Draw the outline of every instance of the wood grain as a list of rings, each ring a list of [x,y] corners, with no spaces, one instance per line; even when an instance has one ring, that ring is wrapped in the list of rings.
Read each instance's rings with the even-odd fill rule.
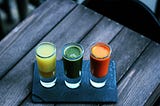
[[[98,14],[93,11],[90,10],[83,6],[79,6],[73,10],[61,23],[46,36],[52,36],[52,38],[48,39],[46,37],[43,41],[50,41],[56,44],[57,50],[57,60],[60,60],[62,56],[62,48],[64,44],[71,42],[77,42],[81,41],[86,34],[90,31],[90,29],[96,25],[102,17],[102,15]],[[58,40],[55,40],[56,39]],[[62,41],[59,41],[60,40]]]
[[[22,31],[26,29],[31,23],[32,25],[32,22],[36,19],[38,15],[35,14],[30,16],[29,17],[18,25],[7,35],[0,41],[0,52],[2,55],[4,51],[17,39],[19,38],[17,37],[20,37]]]
[[[123,78],[123,77],[125,78],[126,77],[125,73],[126,74],[130,68],[136,61],[141,55],[142,51],[143,52],[150,42],[151,41],[147,38],[125,27],[116,37],[110,44],[112,48],[112,59],[115,60],[117,67],[117,83],[119,88],[119,86],[119,84]],[[118,104],[122,97],[118,97]],[[118,95],[120,94],[121,90],[119,89],[118,90]],[[118,105],[116,104],[108,104],[109,106],[112,105]],[[124,85],[122,85],[123,88],[127,87]],[[103,105],[106,106],[108,105]],[[123,105],[122,103],[121,105]]]
[[[30,50],[32,48],[53,28],[55,27],[60,20],[64,18],[66,14],[70,12],[76,5],[75,3],[67,0],[51,0],[47,2],[45,8],[39,8],[44,10],[42,12],[42,10],[37,12],[37,11],[34,13],[39,15],[30,26],[29,26],[20,33],[19,37],[15,39],[13,43],[8,47],[6,49],[3,53],[0,53],[0,65],[1,63],[0,72],[0,78],[12,68],[17,62],[21,60],[22,57],[26,55]],[[64,8],[61,8],[62,7]]]
[[[150,40],[147,38],[127,28],[124,28],[119,34],[110,44],[112,48],[112,56],[111,56],[114,61],[115,59],[117,66],[117,82],[120,81],[120,80],[125,74],[130,67],[140,55],[143,51],[147,45],[148,45]]]
[[[31,86],[33,70],[33,62],[35,61],[35,57],[34,52],[35,54],[35,48],[33,48],[22,60],[17,63],[13,69],[9,71],[7,75],[6,74],[0,82],[0,94],[4,95],[2,96],[4,97],[0,97],[0,105],[16,105],[21,104],[21,103],[31,92]],[[55,45],[57,45],[58,50],[59,48],[59,47],[68,42],[71,41],[75,42],[78,41],[85,36],[85,32],[86,33],[101,19],[101,15],[98,15],[91,11],[81,6],[79,6],[73,10],[64,20],[60,23],[47,35],[45,37],[42,41],[49,41],[55,43]],[[75,39],[69,39],[69,37],[73,38]],[[79,13],[80,15],[76,17]],[[80,28],[81,25],[81,30],[79,30]],[[56,55],[60,55],[62,54],[58,54]],[[75,17],[76,19],[73,18]]]
[[[9,46],[10,45],[19,37],[23,36],[24,35],[20,33],[24,32],[24,30],[26,30],[28,26],[32,26],[30,25],[34,24],[34,22],[36,19],[37,18],[41,15],[44,15],[46,11],[47,11],[49,10],[45,7],[49,7],[49,8],[52,6],[47,4],[52,2],[48,1],[45,1],[47,2],[44,2],[44,4],[39,6],[38,8],[33,11],[35,12],[33,12],[28,16],[12,30],[9,34],[5,36],[0,43],[0,51],[1,55],[3,53],[2,51],[7,49]],[[43,9],[45,12],[42,12]]]
[[[86,43],[90,44],[89,45],[93,43],[90,43],[94,41],[95,43],[97,38],[97,41],[105,41],[109,42],[113,37],[115,37],[116,34],[120,31],[122,27],[121,25],[116,25],[118,24],[113,21],[107,18],[103,18],[100,22],[101,23],[99,23],[95,26],[91,32],[90,31],[88,35],[87,33],[87,35],[81,42],[81,43],[84,47],[86,51],[85,51],[86,56],[87,56],[86,52],[87,52],[87,48],[88,50],[90,46],[89,47]],[[59,105],[65,105],[63,104],[56,104]],[[65,104],[68,105],[73,105],[71,104]],[[86,58],[84,59],[88,59],[90,58]],[[93,105],[91,104],[90,104],[91,106]],[[83,104],[81,105],[83,106]]]
[[[46,103],[48,104],[44,103],[46,104],[42,103],[33,103],[31,99],[32,96],[30,94],[21,105],[22,106],[56,106],[52,103]]]
[[[160,84],[160,52],[159,54],[160,49],[160,45],[155,43],[151,43],[143,53],[137,61],[131,68],[129,71],[129,72],[122,82],[120,84],[118,87],[119,93],[119,102],[115,105],[122,105],[126,106],[131,105],[147,105],[146,103],[149,99],[156,100],[160,92],[156,92],[158,94],[153,94],[154,92],[157,89],[159,89],[159,90],[156,91],[160,91],[159,86]],[[151,102],[147,104],[153,105],[153,102],[155,101],[149,101]],[[153,97],[150,98],[151,95]],[[153,96],[152,95],[155,95]]]
[[[117,73],[118,93],[119,99],[117,104],[110,104],[113,105],[122,105],[126,106],[135,105],[152,105],[159,96],[160,92],[160,55],[159,53],[160,49],[160,45],[150,41],[149,39],[131,30],[120,25],[113,21],[98,14],[93,11],[88,9],[81,5],[77,6],[74,2],[66,0],[49,0],[31,15],[21,24],[10,33],[0,44],[0,83],[0,105],[54,105],[52,104],[33,104],[31,100],[31,96],[33,68],[33,63],[35,60],[35,46],[40,42],[44,41],[48,41],[54,43],[57,47],[57,59],[61,59],[61,49],[64,44],[70,42],[77,42],[83,45],[85,49],[84,59],[89,59],[89,50],[92,44],[99,41],[111,44],[112,50],[112,59],[116,61],[117,67]],[[84,106],[94,106],[100,104],[55,104],[55,105],[62,106],[69,106],[73,105]],[[11,36],[15,34],[15,37]]]
[[[46,103],[33,103],[31,100],[31,95],[20,105],[25,106],[58,106],[56,105],[61,106],[99,106],[99,104],[94,103],[96,104],[80,104],[82,103],[79,104],[75,103],[77,104],[73,103],[73,104],[62,103],[64,104],[60,104]]]
[[[123,27],[123,26],[106,17],[104,17],[85,37],[85,38],[79,43],[83,45],[85,50],[84,57],[85,60],[89,60],[90,53],[90,49],[93,44],[97,42],[101,42],[108,43],[118,34]]]
[[[58,104],[58,106],[99,106],[99,104],[94,103],[96,104],[69,104],[65,103],[67,104]],[[56,104],[55,106],[57,106]]]

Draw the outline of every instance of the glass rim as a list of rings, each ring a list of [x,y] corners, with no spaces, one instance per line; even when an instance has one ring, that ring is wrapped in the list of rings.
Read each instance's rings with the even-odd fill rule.
[[[102,60],[110,57],[112,52],[111,46],[105,43],[101,42],[96,42],[98,43],[94,43],[91,47],[90,51],[91,55],[92,56],[97,59],[102,59]],[[110,52],[109,50],[109,55],[106,56],[102,58],[96,57],[92,52],[92,48],[96,46],[97,45],[102,45],[109,48]]]
[[[54,44],[50,42],[43,42],[39,43],[36,47],[36,51],[35,49],[36,53],[36,57],[37,56],[41,58],[49,58],[56,54],[56,48],[55,44]],[[42,45],[45,45],[43,44],[48,44],[54,47],[52,48],[55,48],[55,52],[54,50],[53,53],[51,55],[47,56],[42,56],[37,53],[37,49]]]
[[[68,43],[63,46],[62,51],[62,57],[63,57],[68,60],[71,61],[75,61],[81,58],[82,56],[83,58],[84,50],[84,49],[82,45],[77,43],[71,42],[72,43]],[[73,45],[74,46],[76,46],[81,49],[81,52],[79,56],[75,58],[70,58],[66,57],[65,53],[65,49],[68,49],[66,48]]]

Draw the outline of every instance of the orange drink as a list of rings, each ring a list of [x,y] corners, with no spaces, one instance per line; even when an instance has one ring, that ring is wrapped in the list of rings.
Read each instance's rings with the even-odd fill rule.
[[[110,46],[104,43],[100,42],[98,43],[97,43],[91,47],[90,62],[90,69],[91,73],[94,78],[93,78],[90,80],[92,85],[95,87],[101,87],[105,85],[106,78],[105,80],[105,78],[108,72],[110,60],[111,50]],[[94,80],[96,81],[93,81]]]

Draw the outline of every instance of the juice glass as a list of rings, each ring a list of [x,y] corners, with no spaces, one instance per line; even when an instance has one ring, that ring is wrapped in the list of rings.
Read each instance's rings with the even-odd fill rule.
[[[63,59],[62,57],[63,61],[64,68],[65,80],[65,85],[70,88],[76,88],[80,86],[81,80],[82,69],[83,55],[84,51],[83,47],[79,44],[75,43],[67,43],[69,44],[65,44],[63,48]]]
[[[39,73],[40,78],[40,82],[43,87],[49,88],[54,86],[56,81],[56,49],[55,45],[49,42],[43,42],[39,44],[36,48],[36,57]]]
[[[90,60],[90,67],[91,75],[90,82],[93,87],[100,88],[104,86],[106,82],[106,77],[108,73],[109,66],[111,53],[111,47],[108,45],[104,43],[100,42],[97,43],[91,47]]]

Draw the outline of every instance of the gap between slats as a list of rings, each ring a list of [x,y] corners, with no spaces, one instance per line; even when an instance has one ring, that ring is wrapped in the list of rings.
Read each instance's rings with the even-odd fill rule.
[[[3,79],[4,76],[7,75],[8,72],[14,68],[14,65],[15,67],[17,63],[18,64],[23,58],[24,57],[33,49],[35,45],[36,45],[40,42],[38,42],[34,45],[33,46],[33,47],[28,50],[28,52],[27,52],[15,63],[12,67],[8,69],[9,70],[5,72],[2,76],[1,78],[0,76],[0,80]],[[52,32],[52,28],[53,30],[64,18],[74,10],[77,6],[76,4],[64,17],[60,20],[59,21],[57,24],[56,23],[54,27],[53,27],[45,34],[44,35],[40,40],[41,41],[51,30]]]
[[[95,17],[92,18],[97,20],[94,20],[97,22],[100,18],[100,16],[97,16]],[[21,63],[23,62],[21,60],[20,62],[19,60],[19,64],[17,64],[16,65],[14,68],[14,71],[17,71],[15,70],[16,66],[19,65]],[[90,26],[95,24],[96,23],[91,22],[93,23],[90,23]],[[27,57],[26,55],[22,60]],[[65,17],[64,21],[66,19]],[[7,73],[6,77],[8,75]],[[58,24],[57,27],[59,26]],[[56,29],[55,27],[54,29]],[[98,17],[99,17],[99,18],[98,19]],[[60,24],[60,23],[59,22],[59,24]],[[94,26],[92,26],[92,27],[93,27]],[[85,28],[85,30],[86,30],[86,29]],[[85,34],[85,33],[84,32],[84,34]],[[33,52],[33,51],[32,50],[32,52]],[[10,73],[9,72],[9,74],[10,74]]]
[[[88,35],[88,33],[90,33],[98,24],[102,19],[103,19],[105,18],[101,18],[93,27],[94,28],[90,28],[92,29],[90,30],[85,34],[83,35]],[[27,97],[27,100],[30,100],[31,94],[30,93]],[[84,39],[85,39],[86,36],[82,37],[82,39],[78,41],[79,43]],[[28,101],[24,100],[21,104],[25,103],[26,102]],[[57,105],[59,105],[58,103]],[[119,33],[119,32],[118,31],[118,33]]]

